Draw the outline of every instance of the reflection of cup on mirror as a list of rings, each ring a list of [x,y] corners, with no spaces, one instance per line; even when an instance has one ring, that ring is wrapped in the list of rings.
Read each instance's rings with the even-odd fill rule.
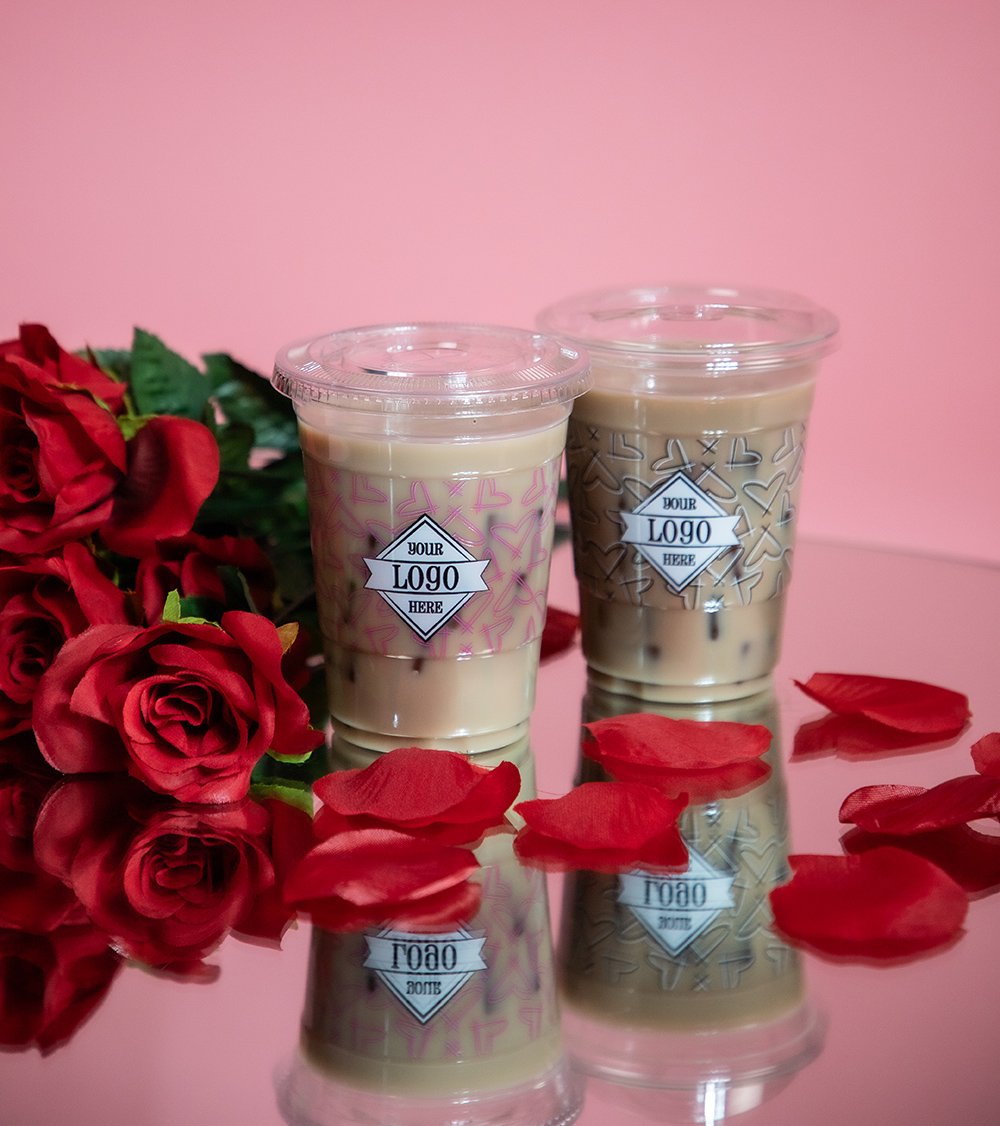
[[[477,915],[467,924],[444,932],[415,933],[386,927],[353,934],[336,934],[314,927],[299,1054],[279,1081],[279,1102],[288,1123],[380,1122],[393,1126],[439,1126],[451,1123],[523,1126],[571,1123],[579,1115],[581,1090],[563,1055],[552,956],[545,878],[542,873],[521,868],[512,854],[510,834],[487,837],[476,853],[482,863],[483,902]]]
[[[469,737],[480,750],[499,747],[517,737],[531,712],[544,616],[560,467],[570,404],[590,383],[583,353],[530,331],[473,325],[422,324],[351,329],[288,347],[278,353],[273,382],[295,402],[305,463],[320,622],[324,638],[330,706],[334,724],[416,739]]]
[[[771,931],[770,890],[789,877],[786,794],[781,772],[777,709],[772,693],[714,705],[650,705],[591,686],[584,702],[584,722],[640,711],[694,720],[723,720],[768,726],[775,738],[765,757],[773,771],[762,783],[744,793],[689,806],[677,822],[690,851],[687,871],[675,874],[636,870],[617,875],[580,871],[567,879],[557,958],[568,1046],[586,1071],[612,1081],[676,1089],[693,1097],[709,1079],[717,1084],[716,1096],[749,1082],[793,1073],[818,1052],[820,1031],[815,1012],[806,1000],[799,955]],[[583,780],[602,776],[596,764],[583,760]]]
[[[820,358],[830,350],[838,326],[834,316],[803,298],[782,292],[666,285],[587,294],[549,307],[538,318],[543,329],[585,344],[591,355],[594,387],[574,404],[567,444],[568,481],[584,655],[594,677],[606,687],[647,699],[698,702],[762,692],[779,655],[785,592],[789,580],[806,430]]]

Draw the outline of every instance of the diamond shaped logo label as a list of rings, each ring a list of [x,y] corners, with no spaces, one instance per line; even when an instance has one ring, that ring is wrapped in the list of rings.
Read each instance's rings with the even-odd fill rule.
[[[697,852],[689,849],[689,867],[683,874],[667,878],[640,869],[619,876],[618,901],[629,908],[651,937],[671,956],[677,956],[700,935],[706,931],[723,912],[733,908],[733,874],[716,870]]]
[[[625,527],[621,542],[633,545],[663,578],[674,593],[679,593],[715,559],[730,547],[740,545],[735,529],[739,517],[726,514],[719,505],[682,472],[676,472],[631,512],[621,514]]]
[[[376,557],[363,559],[370,573],[365,587],[376,590],[422,640],[426,641],[444,625],[474,594],[489,589],[482,575],[489,562],[476,559],[429,516],[424,515],[396,538]]]
[[[364,936],[369,950],[362,966],[372,969],[378,978],[420,1023],[426,1023],[449,1002],[474,974],[487,969],[482,953],[486,937],[474,935],[463,927],[451,932],[426,935],[387,928],[376,934]]]

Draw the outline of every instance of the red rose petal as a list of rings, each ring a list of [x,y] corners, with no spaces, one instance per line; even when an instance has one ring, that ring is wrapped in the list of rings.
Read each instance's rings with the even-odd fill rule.
[[[776,928],[786,937],[826,954],[879,959],[913,956],[947,944],[959,936],[967,913],[968,899],[962,888],[936,865],[908,851],[888,846],[850,856],[794,855],[788,858],[794,876],[789,883],[770,892]]]
[[[575,639],[580,620],[577,614],[550,606],[547,608],[541,641],[540,659],[545,660],[571,647]]]
[[[900,731],[860,716],[841,715],[830,713],[817,720],[802,724],[796,732],[793,743],[792,758],[802,758],[827,752],[836,752],[848,756],[863,756],[909,749],[927,744],[940,743],[941,738],[938,734],[922,735]]]
[[[308,912],[314,925],[333,931],[355,931],[391,923],[394,929],[408,931],[446,930],[470,921],[478,912],[482,899],[482,885],[466,881],[411,903],[391,905],[377,905],[364,908],[336,899],[316,901],[308,905]]]
[[[959,733],[968,721],[970,715],[967,697],[954,691],[918,681],[851,674],[817,673],[806,682],[795,681],[796,685],[809,696],[835,713],[847,715],[860,715],[892,728],[918,734],[942,737]]]
[[[449,843],[465,843],[477,839],[487,828],[501,824],[520,787],[520,774],[513,762],[501,762],[491,770],[472,763],[459,753],[410,746],[389,751],[364,768],[337,772],[316,780],[312,791],[332,814],[318,819],[317,827],[322,833],[345,828],[383,825],[434,837]]]
[[[912,852],[935,864],[944,871],[970,895],[978,895],[1000,888],[1000,837],[977,832],[965,824],[948,828],[905,836],[889,836],[869,833],[860,829],[853,829],[841,839],[841,844],[847,853],[855,854],[890,845]]]
[[[116,492],[110,519],[101,529],[104,541],[113,551],[138,558],[151,552],[156,541],[187,534],[191,530],[200,507],[215,487],[219,473],[219,450],[215,437],[209,429],[195,420],[159,414],[150,418],[127,443],[128,465],[126,478]]]
[[[708,770],[758,758],[770,748],[772,733],[764,726],[722,721],[700,721],[670,718],[649,713],[633,713],[599,720],[584,725],[594,739],[584,743],[584,754],[603,764],[617,763],[669,770]]]
[[[850,793],[841,805],[839,818],[842,823],[852,823],[870,832],[906,835],[934,830],[964,823],[980,818],[1000,815],[1000,779],[977,774],[953,778],[932,788],[897,785],[877,785],[862,787]]]
[[[562,797],[554,799],[537,799],[520,803],[514,808],[524,819],[526,826],[514,841],[518,856],[589,868],[616,868],[640,863],[661,868],[687,865],[687,849],[676,825],[677,817],[687,805],[687,799],[669,799],[650,786],[628,782],[588,782],[580,785]]]
[[[478,822],[462,823],[451,825],[437,823],[427,826],[394,826],[410,836],[433,840],[439,844],[472,846],[478,842],[489,832],[498,828],[495,818],[490,817]],[[328,807],[320,807],[313,820],[311,831],[314,843],[344,832],[365,829],[392,828],[391,824],[377,818],[361,816],[344,817]]]
[[[975,768],[979,773],[996,777],[1000,777],[1000,732],[991,732],[980,739],[971,747],[971,754]]]
[[[720,798],[741,795],[763,782],[771,773],[771,765],[756,759],[751,761],[734,763],[703,771],[653,769],[643,766],[634,766],[615,761],[608,764],[604,769],[618,781],[642,783],[669,797],[686,796],[690,804],[700,804]]]
[[[293,903],[333,896],[361,905],[376,903],[392,903],[429,896],[466,878],[479,867],[471,851],[416,838],[408,834],[387,829],[366,829],[339,834],[315,846],[295,867],[286,880],[284,894],[286,901]]]
[[[523,863],[551,872],[588,871],[607,873],[620,873],[636,867],[647,869],[684,869],[687,864],[687,853],[682,860],[676,844],[668,840],[660,847],[652,843],[640,850],[588,849],[571,845],[528,829],[523,829],[514,842],[514,852]]]
[[[461,887],[480,866],[472,852],[387,829],[367,829],[341,833],[314,847],[291,872],[284,885],[284,901],[311,915],[316,923],[335,929],[354,929],[390,920],[415,926],[451,922],[478,903],[480,890],[470,891]]]

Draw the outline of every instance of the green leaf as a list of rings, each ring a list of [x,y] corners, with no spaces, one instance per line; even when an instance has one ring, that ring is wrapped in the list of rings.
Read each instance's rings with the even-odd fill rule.
[[[203,421],[211,387],[208,379],[183,357],[169,349],[157,336],[136,327],[133,337],[130,380],[132,392],[138,413],[146,415],[173,415]]]
[[[267,756],[278,762],[284,764],[291,764],[296,765],[304,763],[312,756],[313,750],[299,755],[283,754],[278,752],[273,749],[268,749]]]
[[[172,590],[166,597],[161,615],[163,622],[179,622],[181,615],[181,598],[178,590]]]
[[[297,420],[292,402],[274,388],[266,377],[240,364],[229,355],[218,353],[203,356],[212,393],[226,419],[231,423],[248,425],[254,430],[254,446],[290,452],[299,448]]]
[[[127,382],[130,378],[131,364],[131,351],[124,349],[88,349],[77,353],[82,358],[96,362],[99,367],[107,373],[123,382]]]
[[[312,782],[328,773],[330,768],[325,746],[319,746],[305,763],[296,764],[279,762],[266,753],[255,765],[251,778],[251,785],[255,789],[262,786],[286,788],[311,788]]]
[[[125,414],[117,417],[116,420],[120,431],[126,441],[131,440],[150,420],[151,416]]]
[[[220,454],[220,473],[229,470],[246,470],[255,440],[254,429],[248,425],[232,423],[215,428],[215,434]]]
[[[210,600],[199,598],[182,598],[179,591],[175,589],[167,595],[161,617],[163,622],[182,624],[201,624],[217,626],[217,622],[211,619],[200,616],[199,611],[204,612],[214,605]]]
[[[312,816],[314,811],[311,786],[309,779],[289,779],[265,774],[261,780],[256,779],[256,768],[252,778],[250,795],[254,800],[261,802],[271,799],[281,801],[288,805],[295,807]]]

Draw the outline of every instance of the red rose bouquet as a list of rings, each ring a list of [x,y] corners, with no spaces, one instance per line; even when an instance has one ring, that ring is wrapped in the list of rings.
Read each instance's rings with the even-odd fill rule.
[[[0,344],[0,742],[34,736],[43,759],[63,775],[118,772],[185,803],[231,803],[246,797],[252,778],[273,774],[269,760],[304,761],[322,740],[305,702],[311,672],[319,663],[314,634],[289,619],[309,616],[312,584],[304,490],[294,412],[266,380],[223,355],[206,356],[202,372],[148,333],[136,331],[130,351],[66,353],[42,325],[23,325],[18,338]]]
[[[68,1039],[103,999],[125,956],[181,976],[205,980],[214,972],[203,960],[229,932],[276,943],[294,914],[281,897],[285,873],[312,845],[308,783],[326,714],[311,715],[306,701],[321,673],[302,469],[293,408],[266,380],[223,355],[206,356],[200,371],[147,332],[136,331],[130,351],[67,353],[41,325],[24,325],[17,339],[0,343],[0,1047],[52,1049]]]

